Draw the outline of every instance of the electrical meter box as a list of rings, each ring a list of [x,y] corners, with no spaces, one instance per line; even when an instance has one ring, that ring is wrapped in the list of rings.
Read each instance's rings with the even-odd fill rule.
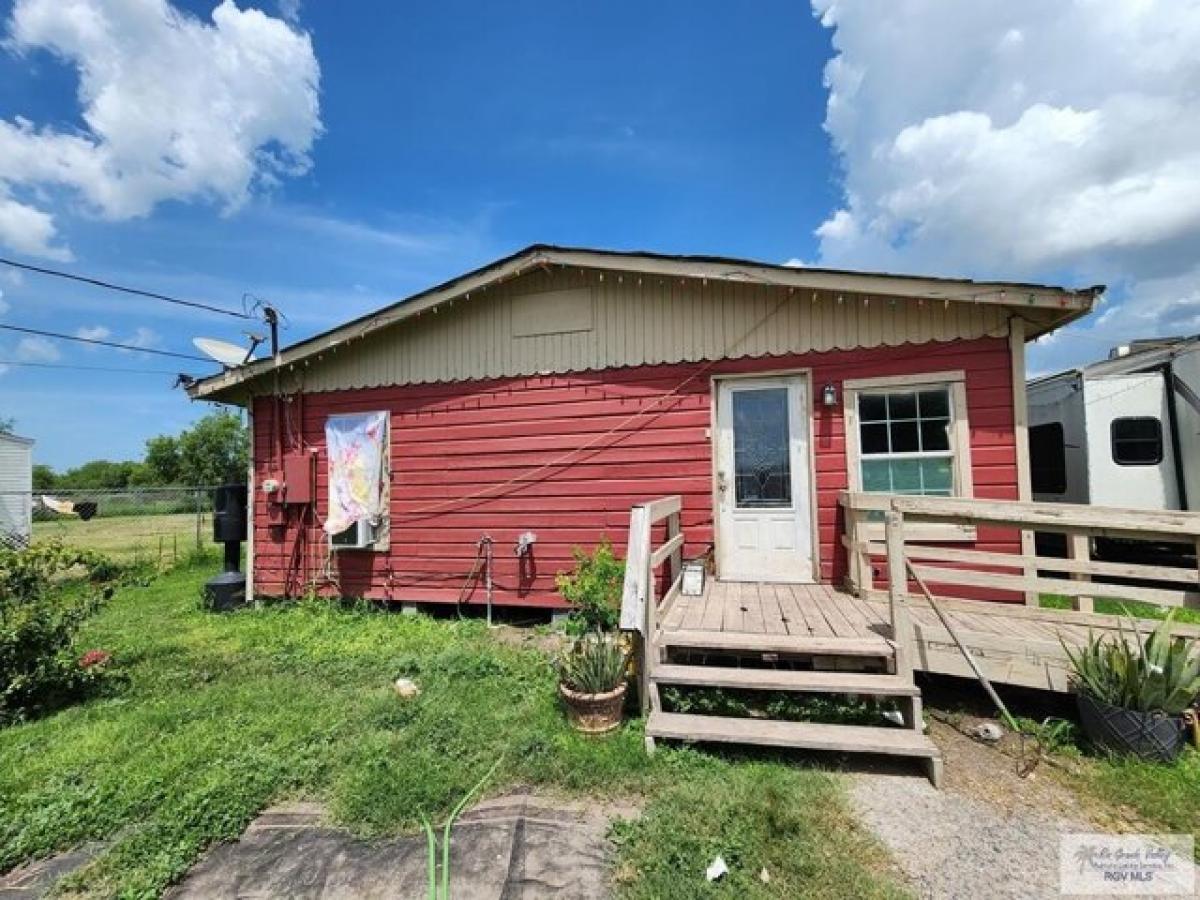
[[[316,488],[317,450],[305,450],[286,453],[283,458],[283,475],[284,489],[282,493],[282,502],[289,505],[299,505],[310,504],[315,501]]]

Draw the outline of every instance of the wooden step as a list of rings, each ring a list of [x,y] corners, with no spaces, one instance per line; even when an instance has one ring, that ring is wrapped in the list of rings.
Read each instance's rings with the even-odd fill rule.
[[[649,737],[693,741],[707,741],[841,752],[871,753],[932,759],[940,759],[940,752],[930,739],[920,732],[905,728],[841,725],[684,714],[653,711],[647,720],[646,733]]]
[[[919,696],[920,692],[915,684],[897,675],[826,671],[797,671],[706,666],[655,664],[651,669],[651,679],[658,683],[712,687],[818,693],[851,694],[871,696]]]
[[[892,657],[893,651],[892,643],[881,636],[851,637],[825,637],[790,635],[772,635],[751,633],[686,630],[663,630],[656,636],[658,646],[718,650],[824,656]]]

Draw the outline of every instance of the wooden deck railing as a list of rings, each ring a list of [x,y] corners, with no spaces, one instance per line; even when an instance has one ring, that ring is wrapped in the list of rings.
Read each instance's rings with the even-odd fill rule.
[[[1038,605],[1042,594],[1055,594],[1071,598],[1075,611],[1092,612],[1094,596],[1123,601],[1138,601],[1166,607],[1200,607],[1200,565],[1152,565],[1091,559],[1095,537],[1194,546],[1200,559],[1200,513],[1121,509],[1079,505],[856,493],[846,492],[841,498],[846,524],[845,544],[849,557],[849,586],[862,594],[881,596],[874,583],[873,559],[887,557],[889,564],[888,598],[894,604],[908,593],[906,564],[939,594],[965,594],[971,600],[991,592],[1023,596]],[[938,529],[926,530],[932,525],[1065,534],[1069,556],[1062,558],[1021,553],[1006,553],[936,543]]]
[[[643,714],[648,712],[651,687],[649,677],[653,662],[654,640],[659,623],[679,595],[682,576],[682,551],[684,540],[680,518],[682,501],[680,496],[669,496],[633,506],[631,512],[620,623],[621,629],[640,633],[640,698]],[[655,528],[665,521],[665,538],[659,546],[654,545]],[[665,566],[661,582],[666,586],[660,601],[657,569]]]

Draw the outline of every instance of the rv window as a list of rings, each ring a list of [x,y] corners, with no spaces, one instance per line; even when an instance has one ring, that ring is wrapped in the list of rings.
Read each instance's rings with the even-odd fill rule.
[[[1064,431],[1061,423],[1054,422],[1029,427],[1028,435],[1031,470],[1031,485],[1033,493],[1054,494],[1065,494],[1067,489],[1065,444]]]
[[[1112,457],[1115,463],[1126,466],[1146,466],[1159,464],[1163,458],[1163,439],[1161,421],[1154,417],[1125,417],[1116,419],[1111,424]]]

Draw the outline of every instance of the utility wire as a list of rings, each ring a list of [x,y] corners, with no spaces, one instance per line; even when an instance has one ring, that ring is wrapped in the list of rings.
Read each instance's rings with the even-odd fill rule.
[[[104,372],[114,372],[136,374],[177,375],[178,371],[170,370],[146,369],[136,369],[125,367],[113,367],[37,362],[0,359],[0,366],[14,366],[53,369],[78,370]]]
[[[70,341],[156,355],[210,363],[214,361],[207,358],[194,355],[127,344],[91,338],[87,338],[55,332],[41,330],[6,324],[0,324],[0,329]]]
[[[0,256],[0,263],[19,269],[43,275],[65,279],[110,290],[221,314],[243,319],[254,319],[252,315],[246,312],[224,308],[196,301],[186,300],[159,293],[121,285],[88,276],[77,275],[53,269],[18,262]]]

